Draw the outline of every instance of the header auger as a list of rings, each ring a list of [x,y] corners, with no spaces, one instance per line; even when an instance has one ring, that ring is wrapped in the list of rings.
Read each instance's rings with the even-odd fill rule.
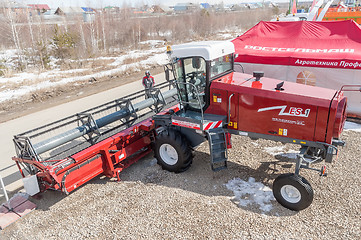
[[[145,99],[144,92],[139,92],[89,110],[15,136],[14,141],[17,155],[14,159],[24,177],[23,169],[36,177],[42,190],[51,188],[68,193],[101,173],[109,177],[119,176],[121,171],[153,150],[159,164],[166,170],[177,173],[185,171],[190,167],[193,160],[192,149],[207,140],[209,144],[211,168],[216,172],[227,167],[227,149],[231,148],[231,134],[247,136],[253,139],[264,139],[300,145],[300,153],[298,154],[294,173],[280,175],[274,182],[273,191],[275,198],[285,207],[294,210],[301,210],[308,207],[313,201],[313,191],[309,182],[299,174],[301,169],[317,170],[321,176],[326,175],[325,168],[319,170],[312,168],[310,164],[324,161],[329,163],[338,152],[338,146],[343,146],[344,142],[339,139],[345,121],[347,100],[342,91],[314,87],[262,77],[263,72],[255,72],[253,76],[234,71],[234,47],[232,42],[199,42],[179,45],[167,48],[171,63],[165,66],[166,79],[171,83],[158,85],[151,98]]]

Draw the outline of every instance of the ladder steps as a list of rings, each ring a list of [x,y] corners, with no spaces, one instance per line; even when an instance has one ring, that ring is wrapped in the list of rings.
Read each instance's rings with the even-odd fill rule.
[[[224,139],[222,140],[216,140],[212,141],[212,145],[224,145],[225,143]]]
[[[212,129],[208,131],[207,130],[208,136],[211,159],[211,166],[213,171],[219,171],[226,168],[227,166],[227,152],[225,135],[224,130],[223,128],[215,128],[217,129]]]
[[[227,159],[223,158],[216,158],[212,160],[213,163],[217,163],[226,162]]]
[[[212,154],[216,156],[219,155],[223,154],[225,158],[225,155],[226,151],[227,150],[223,149],[217,148],[219,149],[214,149],[212,150]]]
[[[213,166],[212,165],[212,170],[215,172],[228,168],[227,167],[226,165],[222,165],[222,166],[216,168]]]

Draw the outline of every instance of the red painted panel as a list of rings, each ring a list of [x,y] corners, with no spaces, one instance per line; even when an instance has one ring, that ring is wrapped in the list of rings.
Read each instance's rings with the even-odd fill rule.
[[[215,114],[225,116],[223,115],[227,115],[228,108],[228,101],[227,92],[228,91],[219,89],[213,88],[211,86],[210,95],[210,105],[205,112],[211,114]]]
[[[276,90],[276,86],[283,82],[279,80],[267,78],[262,78],[258,82],[250,75],[239,73],[232,73],[212,82],[211,87],[211,103],[206,112],[223,115],[226,115],[228,111],[228,98],[232,93],[238,96],[232,99],[231,111],[231,122],[236,122],[236,128],[234,123],[230,123],[229,128],[249,132],[280,136],[310,141],[318,141],[331,143],[332,137],[337,137],[340,127],[334,125],[336,117],[336,108],[343,109],[344,104],[337,104],[344,98],[333,99],[336,93],[335,90],[328,89],[310,86],[289,82],[284,82],[281,90]],[[227,99],[226,103],[222,104],[215,102],[213,97],[218,94],[223,100]],[[342,123],[344,114],[340,109],[336,120]],[[331,104],[331,110],[329,115],[329,108]],[[237,106],[237,110],[232,106],[233,105]],[[233,114],[234,110],[238,114]]]
[[[313,141],[314,129],[317,112],[317,107],[298,103],[269,98],[261,96],[257,96],[246,94],[240,94],[239,103],[239,130],[264,134],[274,135]]]
[[[103,167],[102,169],[103,162],[101,157],[99,157],[99,158],[95,160],[90,162],[90,163],[83,166],[67,175],[65,179],[65,186],[68,192],[75,190],[77,188],[100,174],[103,173]]]

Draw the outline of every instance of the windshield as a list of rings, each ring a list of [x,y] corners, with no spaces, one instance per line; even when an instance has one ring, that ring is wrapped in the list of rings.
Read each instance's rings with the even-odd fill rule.
[[[232,54],[228,54],[228,55],[223,56],[216,59],[211,62],[211,72],[210,77],[212,78],[218,75],[220,75],[231,70],[232,70],[232,60],[233,56]]]
[[[192,57],[190,58],[181,59],[177,61],[176,69],[176,73],[178,85],[180,92],[180,96],[182,101],[187,102],[192,108],[199,109],[203,108],[205,105],[205,99],[206,77],[206,63],[204,59],[200,57]]]

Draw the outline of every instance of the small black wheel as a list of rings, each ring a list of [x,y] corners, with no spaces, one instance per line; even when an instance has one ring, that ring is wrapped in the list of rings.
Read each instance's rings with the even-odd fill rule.
[[[159,165],[164,169],[173,172],[178,173],[186,171],[191,165],[193,157],[191,148],[188,141],[180,132],[170,129],[162,132],[157,136],[154,147],[155,156]]]
[[[314,194],[311,186],[308,181],[304,178],[295,174],[292,173],[288,174],[282,174],[276,178],[273,184],[273,192],[274,196],[279,203],[283,206],[291,210],[298,211],[302,210],[308,207],[312,203]]]

